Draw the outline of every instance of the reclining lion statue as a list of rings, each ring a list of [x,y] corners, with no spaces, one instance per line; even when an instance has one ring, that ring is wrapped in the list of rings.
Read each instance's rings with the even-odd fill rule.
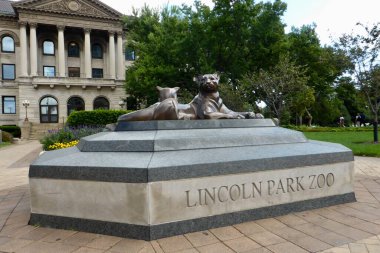
[[[189,104],[179,104],[177,98],[178,87],[172,88],[162,88],[157,86],[160,96],[160,102],[157,103],[147,108],[120,116],[118,121],[136,121],[159,120],[184,120],[207,119],[242,119],[263,118],[262,114],[256,114],[252,112],[235,112],[231,110],[225,105],[220,97],[218,90],[219,86],[219,76],[216,74],[206,74],[196,78],[199,85],[199,92]]]

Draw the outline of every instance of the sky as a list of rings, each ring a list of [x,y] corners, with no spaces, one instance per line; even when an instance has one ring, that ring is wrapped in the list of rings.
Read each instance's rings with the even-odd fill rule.
[[[331,44],[331,37],[335,40],[344,33],[350,33],[356,26],[354,25],[358,22],[365,24],[371,25],[380,21],[379,8],[380,10],[380,0],[282,0],[288,4],[287,10],[283,18],[284,23],[287,24],[286,32],[290,31],[292,26],[298,27],[314,23],[317,25],[316,30],[322,45]],[[166,5],[180,5],[184,3],[191,5],[194,0],[127,0],[100,0],[123,14],[132,14],[132,6],[136,8],[141,8],[145,3],[149,6],[155,8],[160,8]],[[212,6],[212,0],[202,0],[202,3]]]

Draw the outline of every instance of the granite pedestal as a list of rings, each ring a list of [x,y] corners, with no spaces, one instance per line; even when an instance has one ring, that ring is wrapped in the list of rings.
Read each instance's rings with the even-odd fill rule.
[[[83,138],[77,147],[43,153],[30,167],[31,215],[30,224],[65,229],[69,229],[148,240],[218,227],[305,210],[354,201],[353,184],[353,156],[351,150],[337,144],[307,140],[302,133],[278,127],[269,119],[248,120],[210,120],[176,121],[120,122],[114,132],[105,132]]]

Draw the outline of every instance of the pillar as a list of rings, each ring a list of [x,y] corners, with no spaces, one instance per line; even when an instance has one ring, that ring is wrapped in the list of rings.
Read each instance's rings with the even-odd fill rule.
[[[29,23],[30,31],[30,68],[31,72],[30,75],[33,76],[37,76],[38,74],[38,70],[37,51],[37,37],[36,32],[37,24],[35,23]]]
[[[85,78],[90,78],[92,77],[92,73],[91,58],[92,60],[91,53],[91,40],[90,35],[91,29],[87,28],[85,30],[84,28],[85,34],[84,52],[85,56]]]
[[[21,22],[23,21],[19,22],[20,32],[20,51],[21,49],[20,56],[20,75],[24,77],[27,77],[28,75],[28,66],[27,47],[27,39],[26,26],[26,22]]]
[[[115,79],[115,46],[114,33],[113,31],[109,31],[109,78],[111,79]]]
[[[125,78],[125,66],[124,61],[125,57],[123,53],[123,31],[122,33],[121,31],[117,33],[117,68],[116,66],[117,72],[117,79],[120,80],[124,80]]]
[[[58,72],[58,76],[60,77],[64,77],[66,76],[65,51],[64,47],[65,43],[64,38],[64,31],[65,27],[60,25],[61,26],[57,26],[58,30],[58,68],[59,66]]]

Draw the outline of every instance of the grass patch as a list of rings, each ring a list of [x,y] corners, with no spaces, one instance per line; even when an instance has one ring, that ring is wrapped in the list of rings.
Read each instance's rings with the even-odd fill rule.
[[[1,148],[11,145],[11,143],[9,142],[3,142],[1,143],[0,144],[0,148]]]
[[[304,132],[305,136],[310,139],[315,140],[339,143],[351,149],[355,155],[361,156],[365,156],[380,157],[380,144],[373,144],[373,132],[369,131],[361,131],[359,132],[349,131],[346,132]]]

